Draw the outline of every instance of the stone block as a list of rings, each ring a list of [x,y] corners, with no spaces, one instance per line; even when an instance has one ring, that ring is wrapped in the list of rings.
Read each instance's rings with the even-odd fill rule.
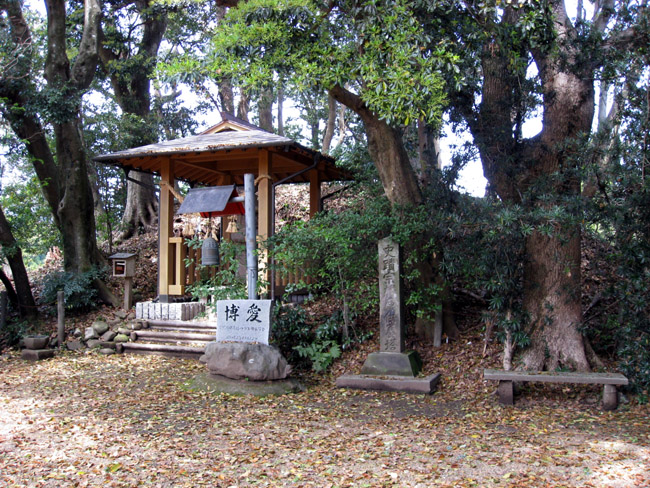
[[[143,303],[141,302],[137,302],[136,305],[135,318],[139,319],[143,318],[142,313],[143,315]]]
[[[101,347],[101,341],[97,339],[87,340],[86,344],[88,348],[93,349],[99,347]]]
[[[50,339],[48,335],[31,335],[24,337],[23,342],[25,348],[33,350],[42,350],[46,348],[48,344]]]
[[[500,403],[506,405],[514,405],[514,389],[512,381],[499,381],[497,391]]]
[[[125,320],[127,316],[127,314],[125,311],[119,310],[115,312],[115,316],[122,320]]]
[[[21,354],[22,359],[33,361],[46,359],[54,356],[55,350],[53,349],[24,349]]]
[[[110,348],[101,348],[99,352],[104,355],[112,355],[116,353],[116,352],[114,349]]]
[[[419,355],[414,351],[409,351],[405,353],[400,353],[378,352],[369,354],[361,370],[361,375],[370,375],[381,376],[385,375],[415,377],[420,372],[422,365]]]
[[[616,385],[604,384],[603,399],[603,409],[610,411],[616,410],[618,406],[618,393]]]

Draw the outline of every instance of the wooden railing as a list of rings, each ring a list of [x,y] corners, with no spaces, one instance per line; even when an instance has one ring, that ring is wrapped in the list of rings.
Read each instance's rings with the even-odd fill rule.
[[[201,268],[197,265],[201,259],[201,249],[189,248],[188,247],[183,237],[173,237],[169,239],[169,276],[168,295],[182,296],[185,292],[185,287],[200,280]],[[297,270],[299,271],[290,273],[275,271],[275,282],[276,294],[281,293],[290,285],[299,283],[312,284],[316,282],[315,279],[305,274],[304,270]],[[209,271],[213,277],[216,272],[216,267],[211,267]],[[186,257],[190,265],[186,267]]]

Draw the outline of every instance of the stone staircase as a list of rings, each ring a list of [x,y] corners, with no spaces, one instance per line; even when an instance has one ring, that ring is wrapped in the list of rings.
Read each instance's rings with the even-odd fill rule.
[[[151,319],[140,321],[144,327],[139,330],[133,330],[130,335],[130,341],[121,345],[124,353],[156,355],[197,359],[203,354],[206,344],[216,339],[216,329],[215,324],[204,321],[192,321]]]

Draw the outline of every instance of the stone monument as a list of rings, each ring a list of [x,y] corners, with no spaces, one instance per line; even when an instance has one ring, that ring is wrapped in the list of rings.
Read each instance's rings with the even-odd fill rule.
[[[422,367],[421,359],[415,351],[405,351],[405,338],[404,305],[400,275],[401,271],[401,249],[390,237],[380,240],[378,246],[379,294],[380,300],[380,351],[369,354],[361,370],[361,375],[344,375],[337,379],[337,386],[341,387],[401,391],[421,393],[431,393],[440,376],[436,374],[420,379],[416,378]]]
[[[268,344],[271,324],[271,300],[219,300],[217,304],[217,320],[216,341],[207,345],[204,355],[201,359],[206,365],[211,374],[237,380],[264,381],[285,379],[289,375],[291,368],[278,349]]]
[[[380,352],[371,353],[366,360],[360,373],[368,375],[391,375],[416,377],[421,368],[421,361],[418,354],[414,351],[405,352],[405,331],[403,298],[400,274],[401,270],[401,251],[399,245],[390,238],[386,238],[379,241],[378,250],[380,313]]]

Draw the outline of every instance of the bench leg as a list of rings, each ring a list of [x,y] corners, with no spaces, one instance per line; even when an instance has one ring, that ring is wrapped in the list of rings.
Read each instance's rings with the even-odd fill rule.
[[[514,405],[514,396],[513,381],[505,381],[501,380],[503,381],[499,381],[497,391],[499,398],[499,403],[506,405]]]
[[[618,396],[617,387],[614,385],[605,384],[603,392],[603,406],[604,410],[616,410],[618,405]]]

